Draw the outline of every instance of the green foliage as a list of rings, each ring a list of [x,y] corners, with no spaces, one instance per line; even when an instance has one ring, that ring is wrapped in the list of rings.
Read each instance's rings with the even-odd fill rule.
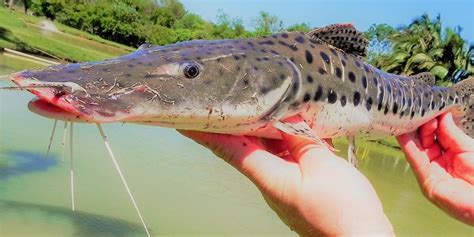
[[[302,24],[295,24],[286,28],[286,31],[291,32],[305,32],[303,33],[309,32],[312,28],[308,25],[310,24],[304,23],[300,23]]]
[[[65,5],[65,1],[63,0],[32,0],[31,6],[31,10],[40,16],[45,16],[50,19],[54,20],[59,12],[63,9]]]
[[[253,21],[255,29],[255,35],[259,36],[272,34],[275,33],[283,31],[283,21],[279,20],[277,16],[269,14],[269,13],[260,11],[262,12],[259,12],[259,16]]]
[[[465,68],[468,56],[466,48],[467,42],[460,37],[460,28],[453,29],[448,27],[443,29],[440,15],[433,20],[426,13],[420,17],[414,20],[411,24],[396,31],[385,25],[373,25],[366,33],[372,44],[378,45],[381,49],[377,55],[372,50],[371,60],[374,65],[388,72],[406,75],[416,74],[422,72],[431,72],[436,76],[438,84],[442,84],[449,80],[456,70],[461,68]],[[390,48],[388,51],[386,47]]]

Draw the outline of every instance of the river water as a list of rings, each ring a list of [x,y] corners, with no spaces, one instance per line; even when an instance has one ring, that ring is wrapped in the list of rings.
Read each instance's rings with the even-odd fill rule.
[[[145,236],[141,224],[109,158],[95,126],[74,124],[74,150],[76,211],[71,211],[69,191],[69,156],[62,156],[61,139],[63,122],[59,123],[49,159],[44,159],[53,122],[29,112],[25,104],[34,97],[27,92],[9,91],[0,91],[0,236]],[[256,188],[243,176],[208,151],[171,129],[127,124],[106,124],[104,128],[136,200],[153,235],[158,236],[185,236],[189,235],[206,236],[214,235],[221,236],[297,236],[284,225],[267,205]],[[386,213],[399,236],[474,236],[473,229],[447,216],[424,198],[403,155],[399,150],[368,142],[361,142],[358,150],[360,169],[371,181],[382,201]],[[39,67],[33,63],[0,55],[0,76],[20,69]],[[337,142],[336,148],[345,151],[345,142]],[[0,81],[0,86],[12,85],[5,81]]]

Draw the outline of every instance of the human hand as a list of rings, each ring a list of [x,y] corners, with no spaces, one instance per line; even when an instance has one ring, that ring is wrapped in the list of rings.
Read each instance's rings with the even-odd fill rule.
[[[397,137],[399,143],[402,149],[405,153],[425,197],[437,206],[450,215],[461,221],[470,225],[474,225],[474,140],[463,133],[456,125],[450,112],[428,122],[419,128],[417,132],[403,135]]]
[[[287,225],[301,236],[333,235],[357,235],[364,234],[393,235],[393,228],[383,212],[382,206],[372,186],[362,174],[345,160],[337,156],[324,146],[320,146],[311,141],[295,136],[282,133],[283,140],[258,139],[254,137],[236,136],[189,131],[179,131],[184,135],[192,139],[211,150],[249,178],[258,188],[269,205]]]

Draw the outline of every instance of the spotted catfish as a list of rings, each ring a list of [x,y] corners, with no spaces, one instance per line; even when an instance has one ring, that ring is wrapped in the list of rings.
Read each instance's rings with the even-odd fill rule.
[[[46,69],[16,73],[11,77],[14,83],[29,90],[39,98],[28,104],[31,110],[43,116],[70,121],[92,123],[126,122],[227,134],[241,134],[273,138],[280,138],[280,131],[314,139],[344,136],[353,141],[355,137],[377,137],[401,134],[412,131],[422,124],[446,111],[455,112],[461,125],[470,136],[474,136],[473,119],[473,80],[466,81],[463,86],[449,88],[434,86],[432,76],[427,73],[412,77],[400,76],[384,72],[361,60],[366,53],[367,41],[351,24],[328,26],[305,33],[282,33],[257,38],[207,41],[199,40],[163,46],[144,45],[132,54],[100,62],[70,64],[50,67]],[[300,116],[306,124],[297,126],[284,122],[287,117]]]

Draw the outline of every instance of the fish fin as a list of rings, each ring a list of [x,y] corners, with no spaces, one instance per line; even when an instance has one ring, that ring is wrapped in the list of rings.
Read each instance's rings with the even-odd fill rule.
[[[466,134],[472,138],[474,138],[474,77],[470,77],[464,80],[452,86],[452,87],[462,98],[464,104],[462,109],[463,115],[459,122],[459,126]]]
[[[348,139],[348,159],[349,163],[351,163],[354,167],[358,168],[358,160],[356,154],[356,150],[355,137],[353,136],[349,136]]]
[[[430,86],[434,86],[436,78],[435,77],[432,73],[428,72],[424,72],[409,76],[412,79],[418,82],[421,82],[425,84]]]
[[[313,130],[309,127],[309,125],[304,122],[292,123],[287,122],[275,121],[273,124],[274,127],[282,132],[303,138],[315,142],[317,146],[318,145],[327,147],[331,150],[334,151],[335,149],[329,144],[321,138],[315,134]]]
[[[342,50],[347,53],[362,57],[364,57],[367,55],[368,41],[364,36],[362,32],[358,31],[352,24],[335,24],[327,26],[321,28],[317,28],[307,33],[308,36],[317,41],[321,41],[327,43],[336,47]]]

